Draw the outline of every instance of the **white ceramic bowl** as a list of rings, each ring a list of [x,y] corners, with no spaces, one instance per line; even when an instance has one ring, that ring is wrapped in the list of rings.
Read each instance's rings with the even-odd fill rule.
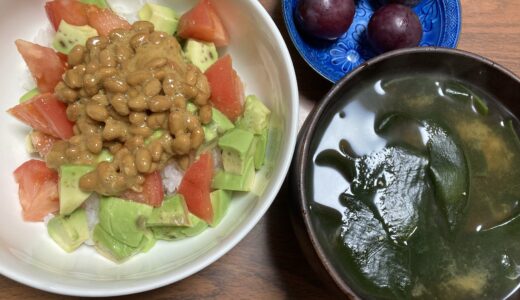
[[[197,237],[173,242],[159,242],[147,253],[139,255],[119,266],[95,252],[93,248],[84,246],[72,254],[66,254],[49,238],[43,223],[27,223],[22,221],[17,189],[12,174],[16,167],[28,159],[24,146],[24,138],[29,129],[5,113],[0,118],[0,136],[3,141],[0,154],[3,160],[0,166],[0,198],[2,203],[0,213],[0,273],[24,284],[54,293],[85,296],[108,296],[129,294],[165,286],[191,275],[207,266],[222,256],[237,244],[255,225],[267,210],[277,194],[286,175],[292,157],[297,131],[298,90],[292,62],[285,44],[275,24],[257,0],[219,0],[213,2],[231,35],[231,45],[225,51],[232,55],[235,67],[245,84],[246,93],[259,95],[272,110],[275,129],[269,147],[267,164],[260,174],[268,180],[265,189],[259,188],[257,192],[261,196],[247,195],[237,195],[233,200],[227,215],[217,228],[207,230]],[[14,45],[15,39],[35,40],[38,30],[49,27],[44,8],[44,0],[36,1],[0,1],[0,38],[1,45],[0,69],[4,73],[0,82],[1,99],[0,111],[4,112],[16,104],[24,89],[25,65]],[[182,12],[193,6],[197,1],[192,0],[152,1],[169,5]],[[131,12],[139,8],[138,1],[111,0],[113,6]]]

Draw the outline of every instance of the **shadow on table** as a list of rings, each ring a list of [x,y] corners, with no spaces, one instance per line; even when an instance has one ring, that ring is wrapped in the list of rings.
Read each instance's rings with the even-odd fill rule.
[[[324,298],[331,299],[335,296],[320,279],[306,259],[297,239],[291,223],[289,206],[296,196],[292,194],[287,177],[277,197],[265,217],[267,249],[270,256],[270,262],[277,271],[277,278],[275,278],[280,289],[285,292],[287,298],[309,299]],[[312,106],[318,102],[333,85],[317,73],[304,61],[292,43],[283,20],[281,1],[270,13],[278,27],[289,49],[295,69],[299,87],[300,99],[310,100]]]
[[[270,263],[276,271],[276,279],[279,289],[285,292],[288,299],[313,299],[326,297],[328,300],[337,297],[318,276],[306,259],[293,229],[290,217],[290,202],[294,201],[293,196],[287,179],[280,192],[266,216],[266,238],[267,244],[265,247],[270,257]]]

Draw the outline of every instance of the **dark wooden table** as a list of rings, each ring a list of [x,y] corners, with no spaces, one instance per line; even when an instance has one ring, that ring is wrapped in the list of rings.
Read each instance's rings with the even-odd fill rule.
[[[285,184],[269,211],[243,241],[222,258],[204,270],[180,282],[153,291],[126,297],[130,299],[199,299],[203,298],[278,299],[294,298],[303,299],[331,298],[332,296],[307,263],[300,249],[290,223],[287,203],[292,196]],[[461,0],[463,9],[463,24],[459,48],[480,54],[501,64],[520,75],[520,0]],[[314,104],[333,86],[314,72],[300,57],[290,42],[282,18],[280,0],[260,0],[278,25],[290,49],[295,67],[300,87],[300,125]],[[47,293],[24,286],[0,275],[0,299],[58,299],[63,297]]]

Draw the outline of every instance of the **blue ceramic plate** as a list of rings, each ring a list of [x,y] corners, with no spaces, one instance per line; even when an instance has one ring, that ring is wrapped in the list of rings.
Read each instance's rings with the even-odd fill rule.
[[[286,25],[291,38],[297,49],[310,66],[324,77],[333,82],[337,81],[360,64],[377,55],[371,48],[366,37],[366,29],[370,18],[377,7],[374,0],[356,0],[356,11],[352,25],[342,37],[335,41],[321,44],[312,41],[306,37],[301,35],[294,21],[294,11],[299,0],[283,0],[283,12]],[[423,0],[414,10],[419,17],[424,31],[420,46],[433,46],[449,48],[455,48],[459,37],[461,25],[461,8],[459,0]]]

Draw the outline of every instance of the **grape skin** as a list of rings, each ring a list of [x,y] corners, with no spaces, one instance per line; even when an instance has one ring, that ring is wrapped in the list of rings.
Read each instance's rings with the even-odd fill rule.
[[[397,49],[419,46],[423,33],[422,27],[418,17],[409,7],[398,4],[389,4],[378,9],[370,19],[367,30],[368,39],[375,50],[381,53]]]

